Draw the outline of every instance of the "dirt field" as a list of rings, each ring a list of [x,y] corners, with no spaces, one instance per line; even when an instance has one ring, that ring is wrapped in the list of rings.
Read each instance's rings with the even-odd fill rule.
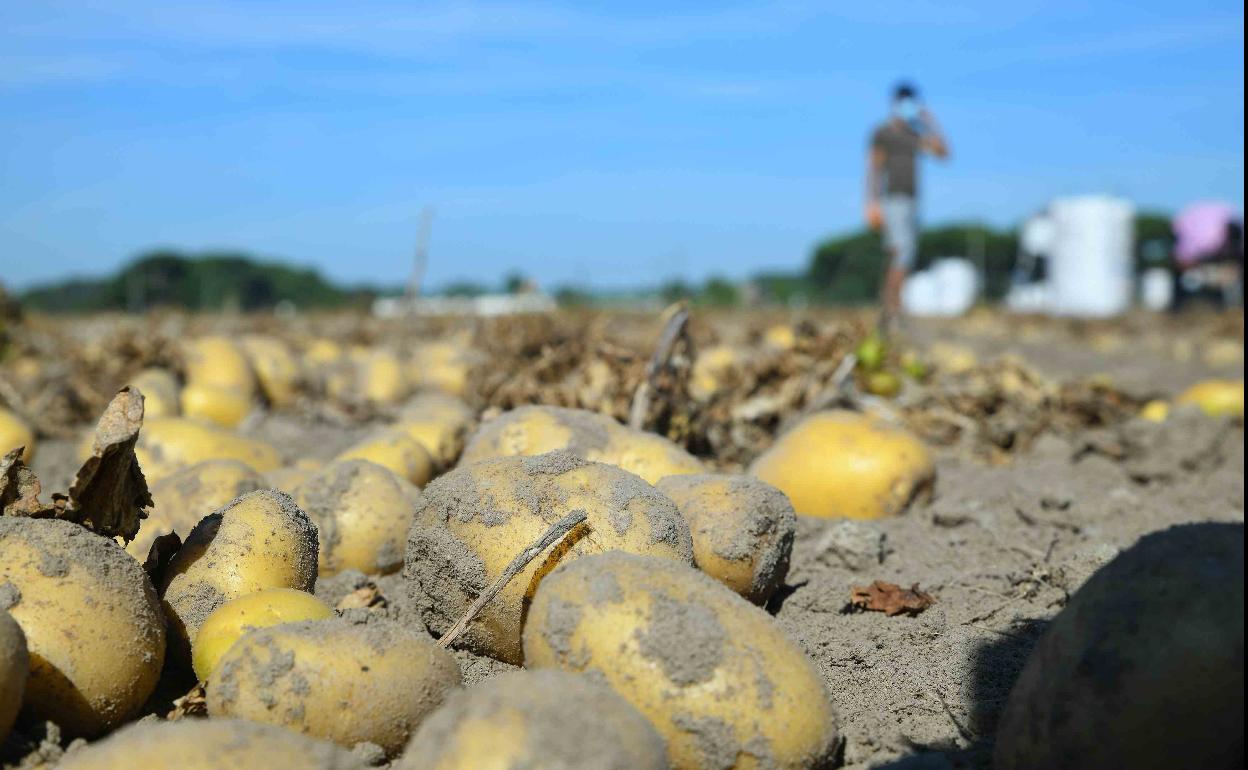
[[[1244,521],[1244,436],[1242,419],[1207,417],[1193,408],[1178,408],[1161,424],[1135,417],[1145,401],[1172,396],[1199,379],[1243,377],[1243,314],[1173,319],[1138,315],[1114,322],[1083,323],[1007,317],[987,312],[959,320],[915,325],[910,338],[931,372],[922,382],[908,381],[896,399],[848,397],[908,425],[932,445],[939,469],[935,493],[899,517],[874,521],[800,520],[789,577],[767,609],[815,662],[833,694],[844,738],[843,764],[849,768],[987,767],[996,721],[1010,687],[1046,624],[1090,574],[1143,534],[1185,521]],[[33,467],[47,490],[65,489],[78,465],[74,446],[114,389],[145,364],[175,364],[177,339],[197,329],[271,329],[296,346],[316,335],[390,348],[404,356],[431,340],[449,338],[473,354],[465,399],[485,418],[524,403],[550,403],[605,411],[624,421],[663,324],[649,317],[595,315],[509,321],[400,323],[341,317],[299,319],[284,325],[270,318],[47,321],[37,318],[11,329],[2,400],[18,400],[44,435]],[[865,317],[851,314],[775,316],[698,315],[691,320],[689,346],[676,352],[672,370],[657,379],[646,424],[676,440],[713,467],[739,471],[801,412],[846,398],[828,387],[839,362],[865,335]],[[329,458],[390,417],[387,410],[345,401],[331,404],[310,393],[286,411],[256,410],[239,430],[278,444],[292,461],[301,456]],[[875,580],[921,586],[937,603],[915,616],[850,611],[850,587]],[[692,372],[680,359],[722,344],[740,351],[713,394],[700,400],[689,395]],[[396,576],[377,580],[389,614],[415,624]],[[321,580],[317,593],[334,602],[367,580],[356,572]],[[467,680],[476,682],[507,666],[459,652]],[[767,336],[778,323],[793,331],[792,340]]]

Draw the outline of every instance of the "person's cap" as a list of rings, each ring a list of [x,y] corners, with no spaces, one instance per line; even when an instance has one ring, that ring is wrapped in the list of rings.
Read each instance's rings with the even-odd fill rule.
[[[894,88],[893,96],[895,100],[899,100],[909,98],[917,98],[919,94],[917,86],[912,82],[903,80],[898,82]]]

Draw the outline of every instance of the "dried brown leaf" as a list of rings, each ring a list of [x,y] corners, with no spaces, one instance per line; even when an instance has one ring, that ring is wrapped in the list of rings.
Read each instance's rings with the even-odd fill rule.
[[[157,536],[153,541],[143,565],[153,584],[158,586],[162,584],[165,569],[183,543],[180,537],[176,532],[171,532],[164,535]]]
[[[904,614],[917,615],[935,603],[935,599],[929,594],[921,590],[916,582],[907,590],[898,585],[877,580],[866,586],[851,586],[851,607],[862,610],[883,612],[889,616]]]
[[[166,721],[174,721],[185,718],[207,717],[206,698],[206,689],[204,683],[197,683],[189,692],[173,701],[174,708],[165,716]]]
[[[22,462],[23,447],[18,447],[0,458],[0,515],[25,516],[34,516],[44,511],[44,506],[38,499],[42,486],[33,471]]]
[[[384,609],[389,603],[376,585],[371,581],[343,597],[337,604],[336,609],[341,610],[362,608],[367,609]]]
[[[120,390],[106,408],[96,427],[92,455],[81,467],[69,492],[69,509],[67,517],[86,525],[98,533],[110,537],[119,536],[128,541],[134,538],[145,515],[143,509],[154,504],[133,449],[143,421],[143,397],[139,389],[126,387]]]

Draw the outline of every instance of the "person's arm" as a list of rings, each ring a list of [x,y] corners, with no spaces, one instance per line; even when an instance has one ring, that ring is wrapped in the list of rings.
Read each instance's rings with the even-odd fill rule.
[[[949,148],[948,143],[934,115],[924,107],[920,114],[919,119],[924,128],[921,139],[921,146],[924,151],[939,159],[946,159],[949,155]]]
[[[865,217],[868,227],[877,231],[882,225],[882,217],[880,206],[881,171],[884,161],[884,151],[873,142],[868,151],[866,177],[865,204]]]

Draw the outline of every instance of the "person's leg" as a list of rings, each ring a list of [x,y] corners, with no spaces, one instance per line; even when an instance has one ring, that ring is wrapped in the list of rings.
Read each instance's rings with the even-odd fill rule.
[[[886,265],[881,294],[880,334],[887,336],[892,333],[900,323],[903,311],[901,299],[904,281],[915,260],[917,249],[917,211],[914,199],[906,196],[887,196],[882,203]]]

